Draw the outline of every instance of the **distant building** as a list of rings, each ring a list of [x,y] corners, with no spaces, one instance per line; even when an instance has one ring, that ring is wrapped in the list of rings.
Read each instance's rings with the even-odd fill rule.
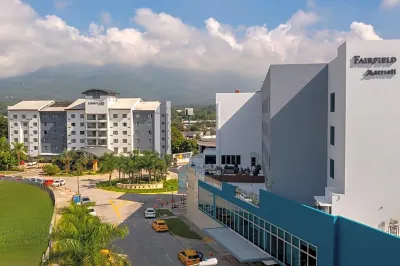
[[[9,137],[10,145],[14,142],[23,142],[27,148],[29,156],[46,155],[58,155],[65,149],[72,150],[78,150],[88,147],[102,147],[119,154],[127,154],[135,150],[154,150],[162,154],[171,154],[171,102],[144,101],[140,98],[118,98],[115,92],[97,89],[90,89],[82,93],[84,97],[73,102],[56,102],[52,100],[44,101],[22,101],[13,106],[8,107],[9,127]]]
[[[183,131],[183,136],[187,139],[195,139],[200,137],[200,139],[203,135],[203,132],[201,131]]]

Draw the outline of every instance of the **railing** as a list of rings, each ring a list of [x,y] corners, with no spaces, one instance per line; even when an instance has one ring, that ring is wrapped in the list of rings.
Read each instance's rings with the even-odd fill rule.
[[[42,258],[42,263],[44,263],[49,259],[49,255],[51,250],[52,244],[50,237],[53,229],[56,222],[56,205],[54,192],[48,187],[42,184],[31,181],[28,179],[17,180],[11,177],[4,177],[0,182],[4,181],[11,182],[19,183],[23,183],[35,186],[48,193],[51,199],[53,207],[53,213],[49,229],[49,234],[48,245],[46,251],[43,253]]]

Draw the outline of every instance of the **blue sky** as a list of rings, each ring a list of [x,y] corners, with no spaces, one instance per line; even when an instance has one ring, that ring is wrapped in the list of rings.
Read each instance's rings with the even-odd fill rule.
[[[113,20],[113,25],[122,28],[135,26],[131,21],[136,9],[145,7],[151,9],[155,12],[165,12],[181,19],[184,23],[198,27],[204,27],[204,20],[212,16],[222,23],[233,26],[246,25],[246,26],[267,24],[267,27],[271,29],[284,22],[299,9],[310,10],[307,0],[287,0],[283,1],[275,0],[156,0],[120,0],[116,1],[106,0],[58,0],[67,4],[64,9],[57,9],[54,0],[27,0],[23,2],[30,4],[40,15],[54,14],[66,20],[68,24],[83,31],[87,30],[90,21],[100,22],[100,12],[108,12]],[[347,30],[352,21],[360,21],[373,25],[378,33],[385,38],[399,38],[397,25],[400,21],[400,8],[384,9],[380,8],[381,0],[340,0],[330,1],[314,0],[316,12],[325,18],[320,22],[319,27],[341,30]]]

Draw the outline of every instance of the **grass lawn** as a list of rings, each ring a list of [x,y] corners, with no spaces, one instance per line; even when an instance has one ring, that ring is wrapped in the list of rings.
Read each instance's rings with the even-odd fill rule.
[[[170,233],[171,232],[176,235],[186,238],[192,239],[196,239],[200,240],[202,239],[198,234],[191,230],[190,229],[181,219],[177,218],[169,218],[171,219],[167,219],[163,220],[167,223]]]
[[[0,255],[0,266],[17,265],[26,266],[33,265],[39,265],[43,253],[46,249],[48,244],[49,228],[53,212],[53,206],[50,198],[47,193],[32,185],[4,181],[0,181]]]
[[[156,212],[156,216],[158,217],[162,217],[160,218],[167,216],[167,217],[171,216],[175,216],[174,215],[170,210],[166,209],[157,209]]]

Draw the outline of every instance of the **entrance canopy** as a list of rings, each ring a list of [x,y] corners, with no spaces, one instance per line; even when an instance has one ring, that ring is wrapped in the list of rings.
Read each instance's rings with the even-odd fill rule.
[[[82,152],[91,154],[97,158],[99,158],[103,156],[104,154],[109,153],[114,153],[113,151],[103,147],[88,147],[75,151],[78,152]]]
[[[221,227],[217,228],[207,228],[202,230],[211,237],[228,251],[241,263],[255,262],[264,261],[274,261],[273,257],[268,254],[257,247],[231,230],[225,227]]]

